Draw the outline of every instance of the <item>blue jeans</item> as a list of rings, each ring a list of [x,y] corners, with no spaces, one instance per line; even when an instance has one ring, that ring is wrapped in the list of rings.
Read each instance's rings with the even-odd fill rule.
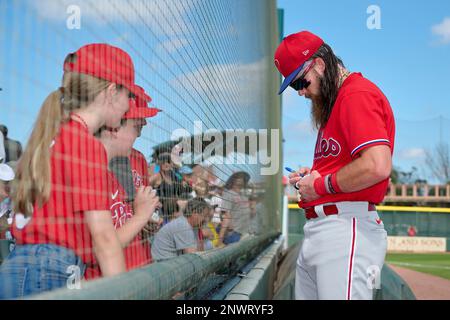
[[[36,245],[17,245],[15,248],[4,261],[0,267],[0,299],[14,299],[55,289],[67,286],[69,277],[74,278],[75,270],[79,270],[79,279],[81,279],[85,270],[85,266],[80,258],[71,250],[60,246],[49,244],[38,244]]]
[[[237,232],[233,231],[232,232],[227,234],[224,238],[224,239],[223,243],[227,245],[232,243],[239,242],[240,238],[241,238],[241,234]]]

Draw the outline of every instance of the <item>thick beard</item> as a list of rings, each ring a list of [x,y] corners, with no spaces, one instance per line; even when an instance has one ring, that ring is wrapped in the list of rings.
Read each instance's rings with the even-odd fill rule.
[[[322,77],[318,77],[320,91],[319,95],[312,95],[309,97],[311,100],[311,116],[313,124],[313,126],[317,129],[319,129],[322,125],[322,120],[321,122],[323,106],[322,87],[323,86],[322,81]]]
[[[326,86],[323,80],[323,76],[318,76],[317,78],[319,82],[319,91],[320,91],[319,95],[312,96],[308,97],[311,99],[311,116],[313,124],[316,129],[319,129],[325,125],[330,115],[332,107],[332,101],[333,97],[330,94],[330,90]]]

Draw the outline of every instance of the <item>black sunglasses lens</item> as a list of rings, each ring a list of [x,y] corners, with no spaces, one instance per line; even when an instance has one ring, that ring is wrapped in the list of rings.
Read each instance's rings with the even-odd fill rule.
[[[302,82],[302,86],[304,89],[308,88],[311,83],[311,82],[305,79],[304,78]]]
[[[300,90],[302,89],[298,87],[300,87],[300,82],[298,78],[297,80],[291,83],[290,86],[296,91]]]
[[[298,79],[290,84],[290,85],[294,90],[298,91],[304,89],[305,89],[312,83],[306,79],[300,78]]]

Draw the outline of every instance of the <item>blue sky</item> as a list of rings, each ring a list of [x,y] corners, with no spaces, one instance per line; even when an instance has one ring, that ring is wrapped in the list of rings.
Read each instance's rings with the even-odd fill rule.
[[[350,70],[359,72],[379,86],[388,98],[395,114],[397,125],[394,165],[405,171],[416,165],[421,176],[433,180],[429,175],[424,160],[424,150],[431,150],[440,139],[448,141],[450,134],[450,1],[413,1],[365,1],[357,0],[331,1],[315,1],[279,0],[278,7],[284,9],[284,35],[307,29],[317,34],[329,44]],[[310,103],[289,88],[283,96],[283,127],[286,141],[284,155],[285,163],[290,166],[303,165],[311,165],[316,134],[310,129]],[[381,29],[368,30],[366,22],[370,15],[366,10],[371,4],[380,7]]]
[[[84,44],[92,42],[106,42],[120,47],[130,53],[135,64],[136,74],[136,82],[144,87],[161,109],[171,110],[184,107],[178,111],[184,113],[184,117],[178,117],[165,113],[159,114],[157,126],[165,132],[148,132],[144,136],[153,138],[159,142],[169,137],[170,128],[181,127],[193,130],[191,121],[182,122],[185,119],[202,118],[207,126],[227,125],[219,116],[214,114],[207,117],[199,111],[201,107],[208,106],[207,101],[201,98],[207,89],[218,96],[210,99],[215,103],[232,103],[232,97],[223,96],[233,71],[228,65],[235,62],[233,54],[221,54],[227,45],[226,39],[230,21],[209,20],[208,29],[213,33],[216,40],[215,44],[205,43],[203,31],[197,31],[203,26],[196,26],[195,22],[189,25],[182,18],[197,2],[193,0],[185,1],[178,5],[172,5],[156,0],[143,2],[139,1],[42,0],[38,2],[31,0],[10,1],[0,0],[0,77],[4,91],[0,96],[0,104],[8,107],[8,111],[1,114],[1,122],[16,124],[10,128],[10,135],[23,142],[27,139],[40,104],[51,90],[55,90],[59,85],[62,74],[61,70],[65,54],[74,51]],[[81,7],[81,28],[72,30],[66,28],[66,7],[72,3]],[[240,63],[250,65],[262,58],[259,52],[248,50],[239,55]],[[237,110],[230,110],[229,120],[239,124],[243,117]],[[213,84],[207,82],[206,73],[215,77],[219,83]],[[231,9],[239,13],[237,0]],[[247,19],[241,19],[248,24],[246,28],[252,25]],[[210,10],[221,10],[217,6]]]

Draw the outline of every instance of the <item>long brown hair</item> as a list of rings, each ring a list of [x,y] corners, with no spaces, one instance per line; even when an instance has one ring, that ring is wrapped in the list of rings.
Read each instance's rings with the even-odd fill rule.
[[[17,170],[14,191],[12,196],[15,212],[24,214],[26,216],[31,216],[35,202],[40,208],[49,199],[51,188],[51,166],[50,161],[51,155],[50,148],[53,140],[57,135],[60,129],[61,124],[69,120],[70,112],[85,107],[95,100],[98,94],[109,86],[111,82],[88,75],[71,72],[66,71],[63,76],[62,85],[59,89],[50,93],[42,105],[34,127],[24,152],[20,159]],[[69,54],[66,58],[65,62],[73,62],[76,57],[74,54]]]

